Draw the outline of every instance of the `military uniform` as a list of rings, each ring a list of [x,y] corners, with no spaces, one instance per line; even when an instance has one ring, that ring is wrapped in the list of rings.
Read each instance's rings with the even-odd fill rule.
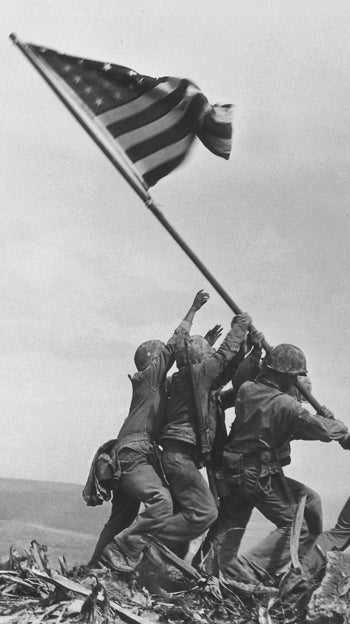
[[[132,385],[132,397],[129,413],[119,432],[116,445],[121,471],[121,477],[113,496],[112,513],[100,536],[94,552],[92,562],[100,559],[103,550],[117,534],[116,543],[129,562],[135,561],[146,544],[145,534],[149,532],[157,533],[173,512],[173,502],[169,490],[163,482],[159,472],[158,461],[155,454],[153,442],[159,440],[160,432],[164,424],[167,400],[166,377],[167,373],[175,361],[175,351],[187,336],[192,324],[184,319],[166,345],[161,348],[157,358],[144,370],[138,371],[130,378]],[[141,514],[137,515],[141,501],[146,506]]]
[[[176,551],[179,544],[198,537],[213,523],[217,516],[216,503],[205,480],[199,471],[201,464],[201,450],[198,443],[198,434],[191,382],[187,365],[185,365],[173,375],[167,413],[167,421],[161,436],[161,442],[164,449],[163,464],[176,507],[176,512],[159,533],[159,538]],[[217,385],[220,376],[238,352],[246,335],[248,323],[236,316],[237,320],[219,348],[202,361],[193,364],[194,382],[201,411],[208,434],[208,451],[214,443],[217,423],[217,399],[212,391]]]
[[[234,436],[225,449],[224,464],[228,479],[233,484],[236,495],[236,512],[239,518],[239,505],[241,505],[243,525],[248,519],[253,507],[257,508],[264,516],[276,525],[276,529],[241,560],[245,562],[252,562],[255,567],[273,573],[280,569],[289,560],[289,530],[294,517],[296,505],[291,487],[284,475],[279,452],[291,438],[322,441],[341,440],[347,433],[347,428],[342,422],[312,415],[294,398],[281,391],[279,387],[260,374],[255,381],[243,383],[239,391],[235,402],[236,414]],[[302,547],[309,535],[305,520],[301,530],[300,543]],[[229,572],[229,561],[225,566]],[[234,527],[240,526],[238,521]]]
[[[302,560],[302,568],[305,575],[307,576],[315,574],[322,566],[325,560],[325,554],[329,551],[344,551],[350,544],[350,496],[344,506],[340,514],[334,527],[322,533],[317,539],[313,546]]]

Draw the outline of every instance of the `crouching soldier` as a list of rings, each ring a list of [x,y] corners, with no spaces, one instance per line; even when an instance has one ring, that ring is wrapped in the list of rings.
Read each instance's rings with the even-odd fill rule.
[[[341,422],[334,419],[330,411],[323,407],[323,415],[313,415],[307,411],[299,401],[287,393],[295,383],[298,375],[306,375],[306,361],[303,352],[293,345],[281,344],[273,349],[270,355],[265,358],[261,371],[255,381],[244,383],[238,392],[235,405],[236,413],[233,438],[226,447],[226,468],[234,487],[236,498],[236,517],[242,509],[242,521],[244,526],[252,508],[256,507],[266,518],[276,525],[276,529],[254,548],[237,562],[236,556],[225,565],[225,573],[239,573],[252,580],[257,569],[262,573],[276,574],[289,560],[289,541],[290,529],[295,513],[296,505],[291,488],[283,472],[280,455],[280,450],[284,448],[291,438],[299,439],[328,441],[345,439],[348,432],[347,427]],[[300,546],[303,547],[309,535],[305,520],[301,529]]]
[[[161,435],[161,443],[164,449],[163,464],[175,504],[175,513],[158,534],[158,538],[180,556],[184,554],[184,548],[188,542],[204,533],[217,517],[217,505],[206,481],[199,471],[203,460],[202,451],[210,452],[215,436],[217,407],[213,389],[217,387],[218,380],[227,366],[238,353],[245,339],[251,319],[246,313],[234,318],[229,332],[217,352],[202,336],[193,336],[189,341],[187,350],[183,345],[176,353],[176,361],[179,371],[173,375],[167,411],[167,421]],[[200,446],[200,429],[205,430],[207,435],[205,450]],[[196,421],[200,409],[202,424]],[[194,389],[196,394],[196,401],[193,393]],[[189,369],[188,358],[191,365]]]
[[[129,413],[118,435],[115,446],[121,470],[120,480],[114,492],[112,513],[99,538],[91,563],[98,560],[115,570],[129,572],[133,570],[139,562],[147,542],[145,535],[149,532],[156,535],[173,512],[173,503],[171,495],[162,479],[154,443],[158,441],[164,422],[167,399],[165,383],[167,373],[175,361],[175,351],[188,335],[195,313],[205,304],[209,297],[207,293],[199,291],[196,295],[192,305],[185,317],[166,345],[158,340],[151,340],[141,344],[136,351],[134,359],[137,371],[131,379],[132,387],[132,397]],[[141,502],[145,504],[145,510],[134,518]],[[128,509],[123,511],[124,503]]]

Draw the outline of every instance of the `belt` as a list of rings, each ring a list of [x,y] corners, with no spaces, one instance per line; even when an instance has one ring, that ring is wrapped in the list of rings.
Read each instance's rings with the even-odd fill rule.
[[[200,458],[200,453],[196,445],[186,441],[173,438],[163,438],[161,441],[161,445],[165,452],[178,452],[183,453],[190,456],[193,461],[197,464]]]
[[[279,463],[274,450],[261,450],[251,454],[243,455],[243,460],[244,464],[256,464],[256,465],[272,463]]]

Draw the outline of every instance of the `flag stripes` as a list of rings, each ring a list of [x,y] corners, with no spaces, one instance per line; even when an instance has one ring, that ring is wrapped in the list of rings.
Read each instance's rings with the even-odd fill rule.
[[[152,89],[147,93],[141,95],[125,104],[120,105],[118,108],[114,108],[103,113],[99,114],[99,118],[106,126],[118,121],[125,119],[142,111],[146,111],[148,107],[154,105],[155,98],[160,100],[165,97],[175,89],[178,85],[179,80],[169,78],[168,81],[161,84],[161,89],[159,86]]]
[[[129,113],[128,117],[124,117],[121,121],[113,123],[108,126],[109,131],[116,137],[120,135],[128,132],[133,129],[136,129],[153,122],[159,119],[180,105],[186,93],[186,81],[182,81],[168,93],[163,96],[162,89],[154,89],[152,93],[153,102],[146,108],[134,114]],[[158,98],[160,94],[161,99]]]
[[[137,161],[157,151],[175,143],[187,136],[190,140],[189,133],[189,128],[194,127],[198,118],[198,107],[197,103],[194,99],[186,104],[186,109],[182,111],[178,122],[173,124],[175,116],[171,115],[171,126],[165,127],[161,131],[162,123],[158,123],[153,136],[149,136],[147,139],[132,147],[126,150],[126,152],[132,161],[137,165]]]
[[[28,44],[31,53],[55,75],[70,95],[73,90],[74,98],[89,115],[99,128],[103,128],[111,149],[121,148],[137,173],[147,187],[154,184],[178,166],[188,153],[195,137],[198,136],[205,146],[215,154],[228,159],[231,148],[232,127],[230,122],[231,106],[211,105],[197,86],[189,80],[170,77],[156,79],[148,76],[144,76],[125,67],[64,55],[52,50]]]

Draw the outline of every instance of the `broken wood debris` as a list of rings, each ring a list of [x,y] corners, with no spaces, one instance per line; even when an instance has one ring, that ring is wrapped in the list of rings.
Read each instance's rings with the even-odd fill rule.
[[[277,587],[254,586],[233,579],[229,582],[223,577],[208,577],[200,573],[192,566],[175,555],[154,538],[151,546],[158,549],[160,560],[165,559],[167,563],[163,568],[150,558],[149,565],[154,566],[154,578],[158,577],[159,585],[148,585],[147,576],[142,578],[141,571],[130,575],[116,574],[105,568],[92,569],[82,566],[69,570],[64,557],[59,560],[59,571],[52,567],[47,548],[33,541],[28,549],[12,548],[5,570],[0,570],[0,624],[65,624],[69,622],[83,624],[110,624],[114,623],[141,624],[188,624],[193,621],[202,624],[245,624],[252,622],[263,624],[301,624],[339,621],[315,619],[315,614],[321,603],[321,598],[316,592],[310,603],[306,620],[307,605],[295,599],[283,596]],[[337,577],[337,596],[341,602],[342,614],[350,612],[350,558],[348,554],[348,574]],[[182,588],[179,592],[163,588],[166,572],[171,569],[182,577]],[[342,617],[341,612],[334,605],[333,616]],[[337,553],[331,553],[327,555],[331,563]]]

